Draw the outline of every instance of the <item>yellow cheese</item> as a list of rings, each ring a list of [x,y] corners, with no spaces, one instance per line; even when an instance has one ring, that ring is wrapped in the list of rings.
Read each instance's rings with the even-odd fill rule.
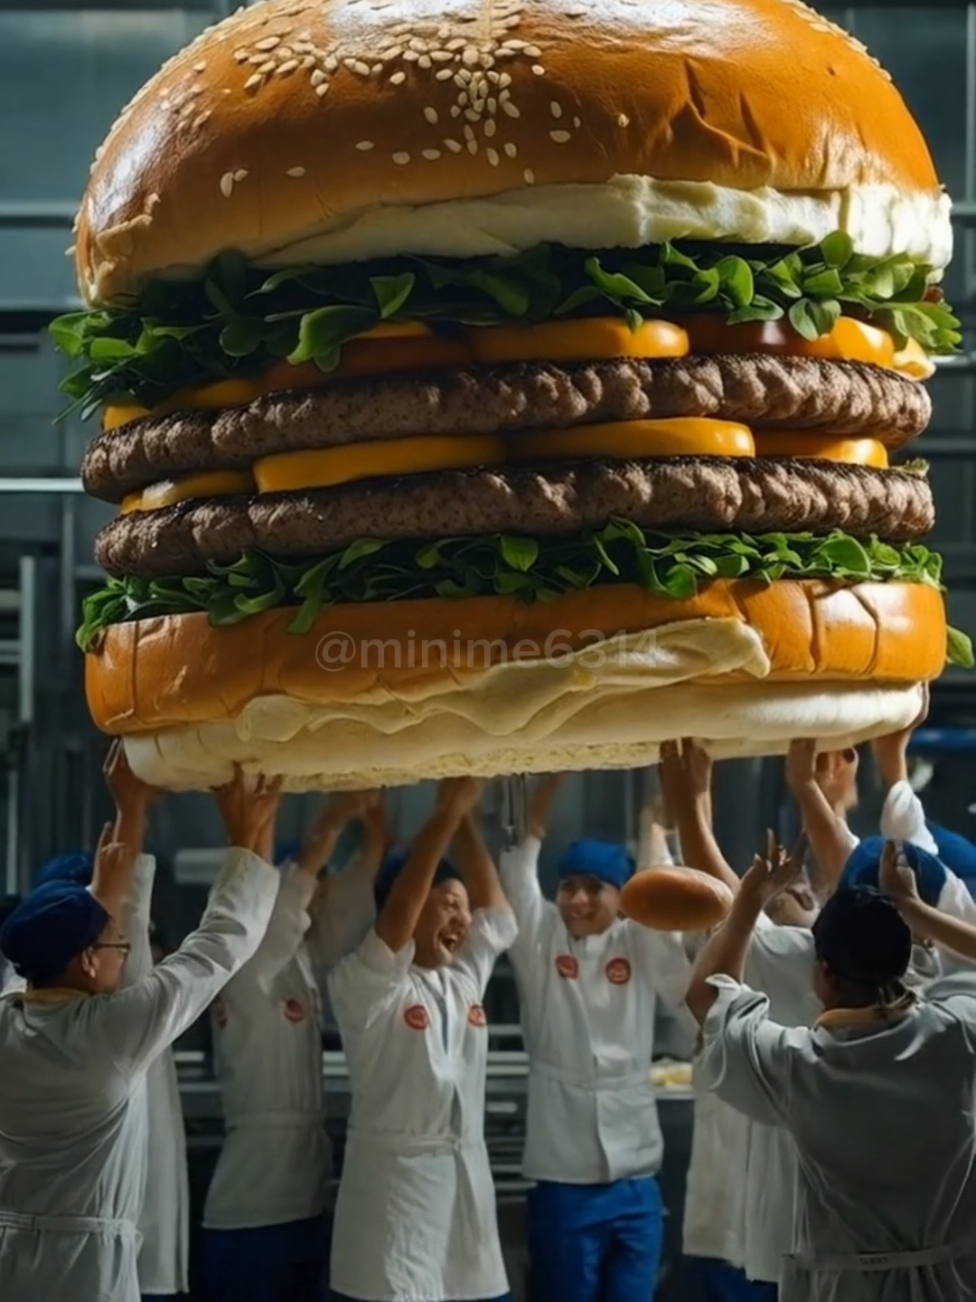
[[[625,320],[617,318],[595,318],[544,323],[525,327],[491,327],[468,331],[467,336],[476,360],[480,364],[541,361],[564,362],[596,360],[623,357],[649,359],[660,359],[686,356],[689,351],[689,339],[685,330],[667,321],[649,320],[633,331]]]
[[[752,432],[745,426],[729,422],[699,418],[674,418],[665,420],[634,421],[587,425],[561,431],[530,431],[512,437],[508,456],[514,461],[539,461],[553,459],[592,458],[631,459],[692,456],[747,457],[756,455]]]
[[[187,500],[242,494],[252,494],[255,490],[254,478],[247,472],[215,471],[188,475],[184,477],[159,482],[139,493],[131,494],[124,499],[121,509],[123,514],[135,511],[161,510]]]
[[[254,464],[254,475],[259,493],[282,492],[331,487],[360,480],[426,473],[501,464],[508,458],[508,444],[502,436],[467,437],[419,436],[405,439],[363,443],[347,446],[277,455],[259,460]]]
[[[804,459],[818,459],[854,465],[885,469],[890,468],[887,450],[881,442],[868,438],[854,439],[836,438],[816,432],[802,432],[757,432],[755,436],[756,456],[777,458],[792,457]]]

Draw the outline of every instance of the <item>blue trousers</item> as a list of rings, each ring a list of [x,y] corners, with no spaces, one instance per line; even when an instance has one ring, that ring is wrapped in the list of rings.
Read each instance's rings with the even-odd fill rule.
[[[718,1259],[694,1257],[683,1257],[678,1266],[675,1280],[668,1291],[669,1302],[777,1302],[778,1289],[775,1284],[749,1281],[744,1272]]]
[[[528,1224],[531,1263],[529,1295],[531,1302],[650,1302],[656,1289],[662,1248],[663,1229],[662,1206],[657,1181],[650,1177],[598,1185],[574,1185],[542,1181],[529,1193]]]
[[[307,1220],[260,1228],[235,1230],[204,1230],[203,1259],[205,1283],[208,1302],[322,1302],[325,1289],[328,1254],[328,1225],[324,1216]]]

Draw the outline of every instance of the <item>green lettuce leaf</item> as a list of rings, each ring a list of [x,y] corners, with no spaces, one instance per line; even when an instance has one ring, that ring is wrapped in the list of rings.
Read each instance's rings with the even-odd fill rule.
[[[616,519],[599,531],[571,539],[532,538],[497,535],[445,539],[426,543],[392,543],[368,537],[324,558],[288,562],[250,551],[230,565],[211,564],[208,576],[154,580],[133,577],[113,579],[86,599],[77,641],[84,651],[94,648],[104,630],[115,623],[201,611],[216,628],[238,623],[276,606],[294,609],[291,631],[306,632],[325,608],[342,603],[376,603],[435,597],[454,599],[500,594],[545,601],[598,585],[628,583],[682,601],[716,577],[772,582],[779,578],[822,578],[844,583],[902,581],[941,587],[942,559],[921,544],[890,545],[875,538],[857,540],[839,531],[829,534],[691,534],[675,536],[642,530],[630,520]],[[951,632],[947,654],[953,663],[972,666],[972,647],[962,633]]]
[[[241,254],[224,254],[194,281],[150,281],[135,304],[67,315],[51,323],[52,338],[76,367],[61,387],[85,417],[107,403],[157,406],[185,388],[258,373],[285,357],[294,364],[313,362],[325,373],[334,370],[348,341],[385,321],[419,321],[444,334],[461,327],[537,323],[553,319],[616,315],[636,329],[645,319],[707,313],[723,315],[730,324],[786,319],[805,339],[827,334],[842,314],[864,319],[892,333],[901,346],[913,338],[932,354],[954,352],[961,340],[959,322],[942,299],[936,271],[905,256],[874,259],[855,254],[849,237],[839,232],[807,249],[681,242],[630,250],[588,252],[543,244],[519,255],[460,260],[406,257],[334,267],[293,267],[270,275],[249,266]]]

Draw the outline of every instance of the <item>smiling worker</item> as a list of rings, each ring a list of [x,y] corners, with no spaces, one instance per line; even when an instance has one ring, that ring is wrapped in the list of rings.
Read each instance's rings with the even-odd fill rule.
[[[0,1266],[0,1297],[7,1302],[139,1302],[137,1221],[146,1181],[147,1141],[146,1072],[162,1052],[195,1021],[230,977],[254,953],[267,926],[278,889],[278,876],[260,856],[278,799],[276,787],[248,793],[241,773],[218,797],[232,847],[198,930],[144,979],[124,990],[119,987],[130,947],[120,924],[135,865],[135,846],[102,842],[96,855],[92,886],[54,881],[32,892],[2,927],[0,946],[26,983],[26,989],[0,999]]]
[[[498,1233],[494,1187],[484,1133],[488,1030],[482,999],[497,958],[514,940],[516,925],[492,862],[468,818],[479,797],[480,785],[470,778],[441,783],[434,812],[406,853],[389,857],[377,883],[377,922],[361,945],[334,969],[328,985],[347,1058],[352,1100],[346,1152],[335,1216],[331,1278],[334,1302],[484,1302],[508,1298],[508,1286]],[[460,876],[444,857],[455,840]]]
[[[538,880],[538,861],[551,807],[562,778],[556,775],[539,783],[532,795],[525,841],[502,856],[501,877],[518,922],[519,936],[509,951],[518,985],[524,1041],[529,1060],[529,1090],[524,1175],[537,1184],[528,1197],[532,1302],[648,1302],[655,1292],[662,1245],[662,1205],[655,1176],[662,1162],[663,1143],[650,1075],[657,998],[676,1008],[681,1005],[690,971],[679,936],[653,932],[619,917],[620,891],[635,869],[623,846],[591,840],[578,841],[564,850],[558,864],[559,884],[555,904],[544,899]]]

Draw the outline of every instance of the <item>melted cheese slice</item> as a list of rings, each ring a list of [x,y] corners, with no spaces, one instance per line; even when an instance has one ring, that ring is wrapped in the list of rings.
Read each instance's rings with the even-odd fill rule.
[[[834,438],[816,433],[802,432],[757,432],[754,436],[757,457],[815,459],[888,470],[890,464],[887,448],[879,441],[866,438],[856,439]]]
[[[689,317],[682,328],[667,321],[647,321],[634,331],[619,317],[553,322],[527,327],[493,327],[467,330],[451,336],[437,335],[420,323],[384,324],[344,346],[340,367],[326,375],[310,362],[296,367],[281,361],[256,378],[230,380],[179,392],[153,411],[139,406],[109,406],[103,416],[103,429],[108,431],[149,415],[165,415],[180,410],[209,410],[246,405],[272,392],[320,387],[336,379],[481,364],[542,361],[574,362],[625,357],[653,360],[700,354],[760,352],[870,363],[921,381],[933,375],[935,366],[916,342],[897,352],[892,337],[882,331],[849,318],[839,320],[830,335],[808,342],[782,321],[729,326],[721,317]]]
[[[684,455],[755,456],[753,437],[747,427],[719,421],[678,419],[600,424],[569,430],[519,433],[508,436],[470,437],[424,436],[272,456],[255,462],[254,473],[259,492],[283,492],[332,487],[355,481],[470,468],[499,466],[521,461],[558,460],[599,457],[626,459]]]
[[[121,508],[122,514],[138,511],[160,510],[188,500],[243,494],[253,494],[255,490],[255,478],[248,472],[214,471],[188,475],[184,477],[159,482],[138,493],[128,495],[123,501]]]

